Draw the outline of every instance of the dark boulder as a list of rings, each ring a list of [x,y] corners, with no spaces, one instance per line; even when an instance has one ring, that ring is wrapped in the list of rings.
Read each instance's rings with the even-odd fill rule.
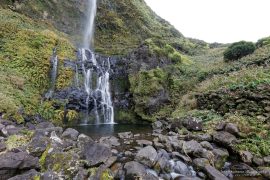
[[[138,153],[136,155],[135,160],[136,160],[141,163],[147,165],[148,167],[152,167],[155,163],[158,157],[157,155],[158,155],[156,150],[151,146],[148,146],[138,151]]]
[[[27,180],[34,179],[34,178],[39,176],[39,173],[34,169],[31,170],[24,173],[13,177],[8,180]]]
[[[235,136],[227,132],[223,131],[218,131],[220,132],[217,132],[213,134],[213,138],[214,142],[215,142],[226,147],[230,146],[234,143],[235,143],[237,139],[236,138]]]
[[[66,139],[70,139],[74,141],[76,141],[79,134],[80,133],[76,130],[71,128],[69,128],[65,130],[62,135],[62,138]]]
[[[28,154],[24,152],[20,152],[16,153],[12,152],[7,152],[9,153],[1,154],[0,157],[0,177],[2,177],[5,179],[7,179],[14,176],[18,172],[23,170],[38,169],[39,167],[39,159]]]
[[[188,130],[193,131],[201,131],[203,127],[203,124],[201,119],[193,117],[190,117],[186,119],[183,121],[183,124]]]
[[[88,142],[83,144],[81,152],[81,158],[86,160],[88,166],[92,167],[93,166],[97,166],[101,164],[104,164],[112,155],[110,148],[107,147],[107,146],[93,142]]]
[[[214,180],[229,180],[228,178],[219,171],[213,167],[209,165],[207,165],[207,167],[206,165],[204,169],[205,171],[205,172],[209,178],[209,179]]]
[[[232,123],[228,123],[225,127],[225,131],[226,131],[236,136],[239,136],[239,132],[240,133],[238,128],[237,125],[236,125]]]

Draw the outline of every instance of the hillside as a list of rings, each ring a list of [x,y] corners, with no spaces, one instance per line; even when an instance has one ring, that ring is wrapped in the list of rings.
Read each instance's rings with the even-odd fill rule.
[[[170,24],[153,12],[143,0],[99,0],[95,25],[95,53],[83,49],[79,49],[86,17],[86,0],[79,1],[73,0],[1,0],[0,5],[0,135],[4,139],[0,143],[0,180],[2,174],[9,178],[16,175],[38,179],[53,176],[61,179],[120,179],[124,177],[131,179],[140,176],[144,179],[172,179],[182,177],[205,179],[228,179],[247,171],[269,178],[270,134],[270,37],[262,38],[255,44],[251,43],[255,50],[248,54],[233,60],[226,59],[223,54],[232,46],[228,44],[209,44],[200,40],[186,38]],[[101,131],[110,131],[119,125],[130,125],[134,128],[153,126],[150,132],[109,134],[99,139],[92,139],[83,133],[89,131],[87,123],[81,123],[91,107],[91,118],[97,119],[98,112],[103,110],[92,97],[101,95],[109,89],[114,110],[115,124],[110,124],[109,128]],[[52,96],[49,92],[53,85],[52,74],[55,58],[60,61],[56,69],[55,89]],[[87,91],[92,84],[87,81],[86,77],[97,78],[93,84],[103,86],[93,92]],[[12,167],[1,167],[7,158],[21,163],[10,163]],[[94,126],[98,131],[107,123]],[[87,128],[82,134],[72,127],[80,129]],[[104,98],[96,98],[102,103]],[[7,168],[11,173],[6,173]]]
[[[193,42],[186,38],[170,24],[163,19],[159,17],[148,7],[144,1],[140,0],[120,0],[116,1],[100,0],[99,3],[97,13],[96,26],[95,47],[97,52],[108,55],[122,55],[126,54],[137,47],[148,38],[159,39],[170,44],[178,50],[189,53],[194,53],[196,47],[200,47],[204,48],[208,44]],[[35,2],[34,0],[20,1],[13,2],[8,0],[4,0],[0,2],[0,6],[11,9],[15,11],[23,14],[31,18],[40,20],[51,23],[60,31],[64,32],[70,35],[71,41],[79,44],[84,22],[86,18],[85,10],[86,12],[86,1],[81,1],[77,2],[72,0],[68,1],[63,0],[55,1],[52,0]]]

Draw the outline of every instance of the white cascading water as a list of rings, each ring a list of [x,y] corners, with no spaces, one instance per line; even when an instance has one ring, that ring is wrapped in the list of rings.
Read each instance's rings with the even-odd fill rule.
[[[94,29],[95,19],[97,8],[97,0],[88,0],[87,9],[87,20],[83,37],[83,46],[84,48],[88,48],[92,49],[94,33]]]
[[[55,85],[57,76],[58,66],[58,56],[56,54],[56,48],[53,49],[53,54],[51,58],[51,63],[52,67],[50,75],[51,81],[50,88],[48,92],[47,92],[45,96],[47,97],[45,98],[49,98],[48,99],[52,97],[55,89]]]
[[[111,99],[109,79],[110,77],[110,59],[108,58],[106,63],[101,63],[97,62],[94,52],[92,50],[94,30],[94,24],[96,13],[97,6],[96,4],[96,0],[88,0],[88,16],[84,34],[82,48],[79,50],[81,62],[80,62],[83,75],[84,79],[84,89],[87,94],[86,103],[86,107],[89,108],[89,102],[92,98],[94,107],[92,110],[95,116],[95,123],[98,124],[104,123],[107,124],[114,124],[114,110]],[[75,77],[77,86],[79,87],[78,77]],[[84,119],[84,124],[88,124],[88,118]],[[78,76],[78,67],[76,67],[76,76]],[[89,109],[87,109],[87,113],[89,113]]]

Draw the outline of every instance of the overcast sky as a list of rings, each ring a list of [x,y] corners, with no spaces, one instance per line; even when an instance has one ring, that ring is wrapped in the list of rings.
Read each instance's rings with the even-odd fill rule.
[[[187,37],[197,38],[209,42],[231,43],[242,40],[255,41],[263,37],[270,36],[270,0],[145,0],[150,7],[160,16],[168,21]]]

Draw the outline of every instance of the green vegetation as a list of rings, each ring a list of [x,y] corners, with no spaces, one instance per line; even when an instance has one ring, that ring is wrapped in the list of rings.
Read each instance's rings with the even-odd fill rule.
[[[250,87],[253,88],[260,84],[265,83],[270,83],[270,68],[265,68],[257,67],[255,68],[251,68],[241,69],[241,70],[228,74],[225,79],[223,75],[218,75],[206,80],[199,84],[197,88],[198,92],[206,92],[212,90],[217,90],[221,88],[228,88],[230,89]]]
[[[252,54],[255,50],[255,45],[251,42],[240,41],[232,44],[225,50],[224,55],[224,60],[226,61],[230,61],[237,60],[247,55]]]
[[[56,86],[59,89],[66,87],[71,82],[73,75],[70,71],[63,67],[63,60],[67,57],[74,57],[74,46],[68,41],[64,35],[53,29],[47,29],[46,25],[32,20],[24,16],[9,10],[0,9],[0,21],[1,25],[0,30],[0,37],[1,41],[0,50],[0,78],[0,112],[4,112],[5,116],[17,121],[19,123],[23,122],[23,115],[34,115],[40,107],[41,95],[48,89],[50,65],[50,59],[53,47],[57,47],[57,52],[60,62],[60,71]]]
[[[263,38],[257,41],[256,46],[256,47],[260,48],[258,47],[269,46],[270,44],[270,37],[267,37]]]
[[[180,51],[175,49],[175,48],[170,45],[163,42],[159,40],[147,39],[146,41],[145,39],[145,44],[148,46],[149,50],[152,55],[156,55],[159,57],[163,57],[167,58],[173,62],[174,64],[181,63],[188,64],[192,62],[188,59],[188,57],[180,53]]]
[[[8,150],[12,150],[12,149],[27,145],[27,143],[29,143],[31,139],[32,135],[31,132],[30,134],[22,135],[15,135],[9,136],[6,142],[6,146]]]
[[[110,4],[106,1],[101,1],[98,8],[97,21],[96,44],[97,50],[103,53],[112,54],[124,54],[134,49],[146,39],[151,38],[157,39],[161,39],[165,43],[171,44],[173,46],[185,51],[191,51],[195,44],[191,42],[187,39],[181,34],[172,26],[167,22],[159,17],[148,7],[144,1],[130,0],[120,0],[116,1],[110,1]]]
[[[48,145],[46,148],[46,149],[42,154],[39,160],[39,163],[41,167],[41,171],[43,172],[46,171],[46,159],[48,155],[48,153],[51,147],[51,145]]]
[[[141,71],[138,73],[129,77],[130,82],[131,86],[130,90],[133,94],[135,103],[135,107],[134,111],[143,119],[154,121],[156,117],[152,114],[148,114],[148,106],[149,108],[151,102],[151,98],[154,98],[160,96],[165,90],[167,75],[161,68],[157,68],[149,71]]]

